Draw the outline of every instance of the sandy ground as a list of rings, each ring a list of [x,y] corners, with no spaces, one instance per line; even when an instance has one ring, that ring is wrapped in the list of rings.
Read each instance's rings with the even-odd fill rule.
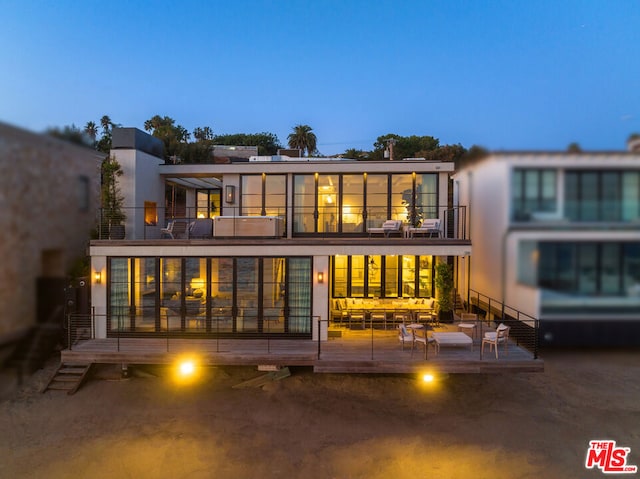
[[[546,370],[543,374],[453,375],[428,388],[409,376],[359,376],[314,374],[304,369],[292,369],[292,377],[259,388],[239,389],[232,386],[262,374],[253,368],[212,368],[205,371],[197,383],[177,386],[166,368],[139,370],[128,379],[121,379],[118,370],[102,366],[77,394],[69,396],[62,392],[38,393],[56,365],[55,358],[16,389],[14,375],[0,374],[0,478],[356,478],[574,478],[607,477],[599,470],[586,470],[584,465],[589,439],[613,439],[631,449],[628,464],[640,465],[640,352],[573,351],[545,353]]]

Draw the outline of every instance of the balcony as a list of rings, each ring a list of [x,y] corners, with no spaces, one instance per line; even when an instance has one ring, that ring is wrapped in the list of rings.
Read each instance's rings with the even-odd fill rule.
[[[404,215],[398,215],[401,226],[390,234],[372,234],[375,228],[381,228],[386,219],[376,210],[365,210],[357,215],[349,214],[340,218],[317,211],[288,208],[265,212],[261,215],[248,215],[236,208],[225,207],[220,215],[205,218],[192,207],[179,214],[160,208],[151,210],[147,207],[133,208],[123,208],[125,220],[116,222],[101,210],[97,219],[97,239],[113,241],[197,241],[215,241],[253,239],[287,241],[345,240],[374,242],[378,241],[411,242],[422,241],[471,244],[467,227],[467,207],[461,206],[454,208],[440,208],[435,219],[439,220],[438,234],[412,235],[411,226],[418,226],[424,220],[416,218],[415,225],[408,224]]]

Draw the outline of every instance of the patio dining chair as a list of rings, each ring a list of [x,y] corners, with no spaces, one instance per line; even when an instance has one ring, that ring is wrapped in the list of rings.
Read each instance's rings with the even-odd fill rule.
[[[435,340],[433,337],[429,337],[426,329],[412,329],[413,338],[412,351],[412,355],[416,344],[422,344],[424,347],[424,356],[425,360],[428,359],[428,347],[430,343],[435,342]]]
[[[401,323],[398,326],[398,338],[402,345],[402,349],[404,350],[405,343],[409,343],[412,344],[412,350],[413,348],[413,341],[414,339],[413,332],[410,332],[405,325]]]
[[[459,331],[470,331],[474,337],[477,325],[478,316],[474,313],[468,313],[462,312],[459,317],[459,321],[457,325]]]
[[[498,348],[499,344],[504,344],[505,353],[508,357],[508,340],[510,327],[505,325],[502,323],[497,327],[496,331],[486,332],[482,340],[481,347],[481,353],[483,353],[485,344],[489,344],[490,348],[490,353],[493,348],[495,348],[495,355],[498,360]]]

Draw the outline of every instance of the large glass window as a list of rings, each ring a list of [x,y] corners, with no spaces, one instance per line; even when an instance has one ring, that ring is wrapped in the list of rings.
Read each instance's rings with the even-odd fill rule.
[[[640,285],[640,274],[637,269],[633,270],[628,265],[637,266],[640,261],[640,248],[637,243],[615,242],[587,242],[579,243],[557,242],[540,242],[539,247],[538,272],[538,286],[553,291],[582,296],[625,296],[630,295],[634,285]]]
[[[640,173],[636,171],[594,171],[566,171],[565,176],[565,216],[572,221],[595,222],[602,221],[606,222],[633,221],[640,219]]]
[[[241,215],[250,216],[279,216],[286,219],[286,175],[272,175],[263,174],[261,175],[243,175],[241,178]]]
[[[512,189],[512,211],[513,219],[517,221],[525,221],[530,219],[532,214],[537,213],[548,213],[555,212],[557,208],[556,177],[556,172],[553,170],[537,169],[516,169],[513,174]]]
[[[369,227],[380,227],[387,219],[395,219],[418,226],[424,218],[437,218],[439,213],[438,208],[438,174],[365,174],[338,174],[294,175],[294,233],[365,233]]]
[[[381,297],[391,298],[404,297],[410,298],[417,297],[429,298],[433,296],[433,257],[429,255],[415,256],[406,255],[402,256],[394,255],[385,256],[375,255],[355,255],[351,256],[335,256],[332,261],[333,273],[333,297]]]
[[[109,333],[155,333],[168,331],[175,334],[231,334],[240,336],[248,334],[311,334],[311,258],[266,257],[208,258],[185,257],[184,258],[109,258]]]

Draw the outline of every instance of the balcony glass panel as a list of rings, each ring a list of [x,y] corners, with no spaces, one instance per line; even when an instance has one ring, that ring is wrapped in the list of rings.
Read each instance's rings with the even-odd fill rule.
[[[421,174],[416,176],[416,220],[419,224],[424,219],[439,217],[437,207],[437,196],[438,192],[437,183],[438,178],[437,174]]]
[[[364,209],[364,177],[361,173],[360,175],[342,175],[342,193],[341,214],[342,232],[348,233],[355,232],[364,232],[363,218],[362,214]]]
[[[294,175],[294,232],[299,233],[311,233],[315,232],[315,227],[316,221],[314,216],[315,212],[316,191],[315,184],[315,179],[314,175]]]
[[[388,219],[388,175],[378,175],[368,174],[366,182],[366,193],[367,215],[366,227],[381,227],[384,222]]]
[[[338,175],[318,175],[318,232],[332,233],[338,231],[339,206],[340,190],[339,179]]]
[[[412,174],[393,174],[392,179],[391,210],[391,219],[400,220],[406,223],[415,224],[415,217],[413,185]]]

